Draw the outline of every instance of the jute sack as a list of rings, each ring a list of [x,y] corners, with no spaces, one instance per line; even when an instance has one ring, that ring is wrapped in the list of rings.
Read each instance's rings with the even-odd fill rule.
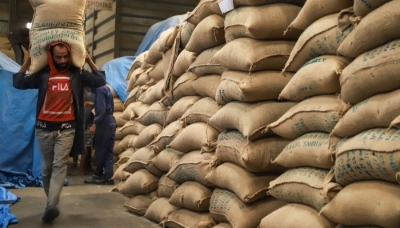
[[[190,65],[194,62],[197,57],[198,54],[188,51],[184,49],[185,50],[182,50],[178,56],[174,65],[172,74],[176,77],[178,77],[185,73],[188,69]]]
[[[209,209],[212,216],[216,221],[221,222],[227,222],[234,228],[255,228],[259,225],[261,220],[266,216],[286,204],[285,202],[269,197],[250,204],[246,204],[239,199],[235,194],[227,190],[216,188],[213,193],[212,196]]]
[[[11,50],[5,49],[0,48],[0,52],[7,56],[9,58],[14,61],[16,61],[15,57],[15,53]]]
[[[135,116],[133,117],[139,117],[146,114],[149,111],[150,107],[149,105],[143,103],[143,102],[138,101],[134,103],[136,104],[134,105],[132,105],[132,111],[133,109]]]
[[[156,81],[160,81],[160,80],[164,79],[164,60],[160,60],[159,62],[155,64],[155,66],[151,68],[151,69],[147,71],[148,76]]]
[[[282,70],[292,50],[295,45],[295,41],[266,41],[256,40],[249,38],[239,38],[241,39],[236,39],[226,44],[220,51],[215,54],[213,58],[220,62],[222,66],[228,69],[249,72],[253,72],[265,70]]]
[[[249,73],[245,72],[228,70],[223,73],[215,97],[217,103],[223,105],[231,101],[254,102],[272,100],[277,100],[280,92],[292,78],[292,74],[283,75],[278,71],[264,71]]]
[[[215,228],[232,228],[232,226],[228,223],[220,223],[214,226],[212,227]]]
[[[384,4],[392,0],[372,0],[374,1],[368,0],[354,0],[354,13],[356,16],[363,17],[370,13],[372,11],[378,8]]]
[[[203,122],[208,123],[210,118],[217,112],[220,108],[214,99],[209,97],[204,97],[196,102],[194,105],[187,109],[187,110],[182,116],[180,119],[183,122],[187,125],[188,125],[199,122]],[[212,125],[214,128],[218,130],[219,129]]]
[[[122,148],[119,146],[119,145],[121,141],[122,140],[115,140],[114,147],[113,146],[114,155],[117,155],[123,152]]]
[[[220,62],[213,58],[215,54],[223,48],[225,44],[223,44],[218,46],[210,48],[205,50],[201,53],[199,55],[193,63],[189,66],[188,71],[193,73],[199,76],[202,76],[212,74],[216,74],[220,75],[226,70],[223,66],[222,67]]]
[[[180,46],[183,50],[185,48],[190,39],[195,27],[196,26],[187,21],[184,21],[184,22],[180,24],[180,34],[179,32],[180,38]]]
[[[124,108],[123,107],[123,101],[119,98],[113,98],[114,107],[114,111],[118,112],[122,112]]]
[[[300,6],[303,6],[306,1],[307,0],[234,0],[234,5],[235,7],[242,6],[256,6],[269,4],[280,3],[285,3],[292,4]]]
[[[182,117],[183,114],[201,98],[200,96],[187,96],[178,100],[170,109],[167,116],[166,123],[167,124],[169,124],[177,120]]]
[[[400,186],[397,184],[388,183],[383,181],[360,181],[347,186],[340,191],[325,207],[323,207],[320,213],[336,223],[349,226],[369,226],[374,225],[382,227],[397,227],[400,223]]]
[[[121,164],[123,165],[120,165],[114,173],[114,174],[111,179],[114,180],[120,181],[124,181],[128,179],[131,174],[122,170],[125,168],[126,164]]]
[[[185,153],[177,151],[171,148],[166,148],[158,154],[152,159],[152,164],[153,164],[159,169],[165,172],[169,172],[169,171],[175,164]]]
[[[336,182],[344,186],[356,181],[369,180],[382,180],[396,183],[396,175],[399,171],[400,163],[400,147],[399,143],[400,129],[392,129],[387,131],[385,128],[375,128],[363,132],[353,137],[340,141],[336,149],[335,176]]]
[[[225,38],[227,43],[235,39],[242,37],[247,37],[260,40],[273,39],[295,40],[300,36],[301,32],[300,30],[287,31],[284,35],[284,31],[295,18],[302,8],[295,5],[281,3],[283,4],[274,4],[259,6],[240,7],[233,10],[228,13],[225,18]]]
[[[163,104],[156,102],[152,104],[145,113],[141,115],[137,118],[135,120],[142,124],[147,126],[154,123],[157,123],[163,126],[165,125],[165,122],[168,110]]]
[[[343,69],[349,64],[351,60],[347,58],[333,55],[324,55],[313,59],[303,65],[294,75],[283,89],[279,95],[280,99],[284,98],[285,99],[295,101],[299,101],[313,96],[336,93],[340,91],[339,77]]]
[[[206,175],[205,179],[216,186],[225,189],[229,190],[233,192],[245,203],[249,203],[254,202],[263,198],[267,197],[267,193],[268,187],[271,181],[278,177],[275,175],[255,174],[235,164],[227,162],[220,165],[212,170]]]
[[[146,63],[154,65],[161,60],[162,60],[163,56],[163,53],[159,51],[160,47],[161,40],[159,39],[157,39],[150,47],[147,54],[145,55],[145,59],[144,59]],[[167,31],[164,32],[168,32],[168,29]]]
[[[276,121],[270,124],[266,129],[267,132],[271,131],[280,136],[289,139],[295,139],[307,133],[314,132],[323,132],[330,133],[337,123],[339,119],[341,102],[333,95],[322,95],[320,96],[312,97],[300,102],[289,110]]]
[[[159,44],[158,51],[161,52],[165,52],[171,48],[172,48],[173,44],[175,39],[179,33],[180,27],[181,26],[177,25],[166,30],[161,33],[158,39],[158,46]]]
[[[150,142],[149,145],[156,154],[160,153],[163,150],[167,147],[181,130],[183,128],[183,124],[179,121],[175,121],[170,124],[166,127],[157,135],[155,139]]]
[[[124,120],[120,117],[122,113],[123,112],[113,112],[113,115],[116,121],[117,127],[122,127],[127,121],[128,120]]]
[[[133,145],[132,144],[133,147],[138,149],[144,147],[148,145],[162,132],[163,128],[160,124],[155,123],[148,126],[139,134],[137,139]]]
[[[400,28],[400,24],[396,22],[400,21],[400,1],[390,1],[365,16],[355,28],[354,30],[340,45],[337,52],[341,55],[353,58],[357,58],[360,55],[393,40],[400,38],[400,34],[397,32]],[[372,23],[379,26],[371,26]]]
[[[318,211],[313,208],[306,205],[300,204],[288,204],[271,213],[261,220],[259,228],[301,228],[305,227],[322,228],[335,228],[337,224],[335,222],[331,221],[324,216],[321,216]],[[290,214],[290,219],[286,218]]]
[[[147,53],[147,51],[145,51],[138,55],[132,63],[130,67],[130,69],[126,77],[126,79],[128,82],[131,78],[132,73],[136,70],[136,69],[141,68],[142,65],[144,61],[145,56]]]
[[[122,113],[120,117],[120,118],[124,120],[129,121],[135,117],[135,114],[133,110],[133,106],[140,104],[137,102],[133,102],[135,103],[130,103],[125,109]]]
[[[115,91],[112,87],[111,85],[107,84],[106,85],[110,90],[112,94],[113,98],[119,97],[118,96]]]
[[[157,188],[158,196],[161,197],[165,197],[170,198],[173,193],[180,185],[173,180],[167,177],[165,176],[167,175],[163,175],[160,179],[158,185],[158,190]]]
[[[137,86],[135,87],[130,91],[126,100],[124,104],[125,109],[130,104],[137,101],[137,100],[140,96],[145,90],[140,86]]]
[[[356,104],[372,96],[377,94],[394,90],[400,88],[399,84],[400,82],[397,76],[400,68],[399,64],[400,60],[400,39],[389,42],[389,43],[362,54],[358,57],[344,69],[340,77],[341,91],[341,98],[345,103]]]
[[[133,153],[132,155],[126,163],[126,167],[124,168],[124,172],[125,171],[132,174],[136,172],[141,169],[145,169],[152,174],[159,177],[163,175],[164,171],[161,170],[152,164],[152,159],[157,155],[148,147],[142,147]]]
[[[172,205],[168,202],[168,198],[164,197],[160,197],[151,204],[147,210],[144,216],[144,217],[157,223],[159,223],[163,224],[170,214],[179,209],[179,208]]]
[[[308,133],[296,139],[287,145],[279,155],[272,162],[289,168],[304,167],[312,167],[324,169],[329,169],[334,166],[334,162],[333,155],[329,147],[329,133],[319,133]]]
[[[218,86],[221,80],[221,76],[219,75],[208,75],[206,76],[200,77],[197,79],[192,83],[192,87],[196,92],[198,94],[202,97],[209,97],[213,99],[215,99],[215,95],[217,91]]]
[[[398,116],[391,122],[389,127],[390,129],[394,127],[395,128],[400,128],[400,115]]]
[[[312,23],[325,16],[332,14],[337,13],[344,9],[351,7],[353,5],[353,1],[349,0],[339,0],[335,1],[325,0],[307,0],[304,5],[300,12],[290,25],[288,29],[294,28],[301,30],[306,30]]]
[[[234,163],[242,167],[251,172],[265,172],[286,170],[281,166],[271,163],[291,141],[286,139],[274,137],[262,139],[254,141],[250,141],[237,130],[229,130],[221,133],[218,137],[216,152],[216,157],[223,162],[229,162]]]
[[[317,57],[324,55],[336,55],[337,50],[340,44],[354,28],[352,25],[343,31],[337,26],[338,22],[338,13],[323,17],[319,19],[309,26],[307,30],[303,32],[296,43],[284,68],[284,72],[295,72],[299,70],[305,63]]]
[[[218,4],[219,0],[201,0],[194,10],[188,14],[188,16],[186,20],[187,21],[196,26],[197,25],[205,18],[211,15],[215,14],[219,15],[223,15]]]
[[[141,68],[138,68],[136,69],[131,73],[130,72],[129,78],[130,78],[128,83],[126,91],[128,92],[132,91],[133,87],[134,88],[139,76],[140,76],[145,72],[147,71]]]
[[[184,209],[178,209],[178,210],[169,215],[164,225],[171,228],[209,228],[214,227],[215,223],[216,224],[214,220],[209,213],[199,213]]]
[[[142,103],[150,105],[158,101],[164,97],[164,93],[163,89],[165,84],[165,80],[163,79],[162,79],[154,85],[149,87],[146,91],[146,93],[141,95],[138,99],[138,100],[144,102]]]
[[[379,94],[369,98],[351,107],[339,120],[332,132],[333,134],[342,138],[351,137],[365,130],[373,128],[383,127],[389,127],[391,123],[396,117],[400,115],[400,90],[396,90],[388,93]]]
[[[121,193],[129,197],[132,197],[136,195],[142,194],[146,194],[156,190],[158,186],[158,184],[159,178],[155,176],[146,170],[145,169],[141,169],[135,172],[136,173],[131,174],[124,184],[121,190]]]
[[[152,68],[149,69],[138,76],[136,81],[134,85],[134,87],[137,86],[142,86],[146,85],[150,86],[156,84],[156,81],[150,77],[148,73]]]
[[[203,154],[199,151],[193,151],[186,154],[172,166],[166,176],[172,179],[181,184],[187,181],[195,181],[209,187],[213,187],[215,186],[204,178],[210,170],[212,165],[217,162],[213,157],[214,153],[203,153]]]
[[[194,181],[187,181],[181,185],[174,191],[170,197],[169,201],[171,204],[181,208],[185,208],[193,211],[202,212],[208,212],[209,209],[211,196],[213,191],[212,189]]]
[[[120,193],[123,185],[125,183],[122,181],[120,182],[119,182],[111,189],[111,193],[112,192]]]
[[[247,103],[233,101],[227,104],[220,109],[214,116],[210,118],[210,125],[215,126],[220,132],[229,129],[237,129],[247,138],[251,140],[255,140],[263,136],[262,132],[266,126],[277,120],[283,115],[292,107],[296,104],[293,102],[269,102]]]
[[[137,135],[135,134],[129,134],[125,136],[118,144],[119,148],[120,146],[121,152],[126,150],[131,146],[129,145],[132,140],[133,142],[137,139]]]
[[[173,87],[170,95],[166,93],[166,95],[160,102],[164,104],[166,106],[171,106],[180,99],[186,96],[196,96],[198,95],[192,86],[193,81],[194,81],[199,77],[191,72],[187,72],[181,76],[173,83]]]
[[[219,132],[209,125],[203,122],[195,123],[190,125],[185,128],[177,135],[167,147],[186,153],[192,151],[196,150],[200,150],[203,152],[210,152],[215,151],[216,143],[218,136]]]
[[[306,167],[296,168],[287,171],[276,179],[271,182],[269,188],[269,194],[275,198],[281,200],[285,201],[289,203],[301,203],[310,206],[314,208],[318,211],[325,205],[330,201],[330,198],[324,194],[324,190],[323,188],[325,184],[324,182],[329,170],[325,170],[316,168]]]
[[[120,165],[125,164],[136,150],[132,148],[128,148],[128,149],[124,151],[120,154],[118,155],[119,159],[117,163],[116,164]]]
[[[126,136],[123,134],[119,131],[118,132],[118,128],[116,128],[115,133],[115,140],[121,140]]]
[[[122,126],[122,127],[118,129],[121,133],[125,135],[125,136],[129,134],[134,134],[138,135],[146,126],[143,125],[135,121],[128,121],[127,123]]]
[[[128,200],[124,205],[124,209],[128,211],[129,212],[136,214],[140,216],[143,216],[146,212],[149,206],[152,204],[153,200],[152,200],[148,197],[144,195],[138,195]]]

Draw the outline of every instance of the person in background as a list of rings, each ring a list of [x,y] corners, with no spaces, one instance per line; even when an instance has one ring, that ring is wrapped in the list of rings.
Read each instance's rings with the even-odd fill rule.
[[[104,86],[91,90],[94,91],[94,104],[95,114],[93,124],[90,128],[89,133],[90,135],[94,135],[93,144],[95,152],[95,160],[96,168],[93,177],[84,181],[87,184],[114,184],[114,181],[111,179],[113,175],[113,160],[116,125],[116,121],[113,115],[114,109],[113,97],[110,88],[107,86]]]
[[[106,84],[104,71],[100,71],[87,54],[86,61],[91,68],[92,72],[82,70],[72,65],[71,52],[70,47],[65,43],[59,42],[55,42],[49,45],[48,54],[48,66],[36,73],[31,75],[26,75],[26,71],[30,65],[31,60],[30,56],[25,60],[19,71],[13,75],[13,86],[18,89],[38,89],[38,95],[36,117],[36,136],[42,156],[42,178],[44,190],[47,196],[47,204],[42,219],[43,222],[50,223],[59,216],[60,212],[58,206],[67,171],[68,156],[73,145],[77,148],[84,150],[84,131],[83,120],[84,116],[83,87],[100,87]]]
[[[15,55],[16,61],[19,65],[22,65],[24,61],[24,53],[22,47],[23,47],[27,50],[29,50],[30,41],[29,39],[29,35],[30,29],[26,28],[18,28],[9,32],[7,36],[12,46]]]
[[[85,110],[85,131],[86,151],[81,156],[80,168],[80,172],[85,175],[88,175],[91,170],[91,159],[92,151],[93,139],[93,135],[89,135],[89,130],[93,123],[94,117],[94,115],[92,111],[94,107],[94,94],[87,88],[85,88],[85,106],[84,104]]]

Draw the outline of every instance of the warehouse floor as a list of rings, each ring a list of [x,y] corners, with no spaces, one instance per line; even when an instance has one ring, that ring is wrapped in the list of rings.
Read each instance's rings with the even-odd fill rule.
[[[124,211],[123,206],[127,198],[117,193],[110,192],[113,186],[105,186],[87,185],[83,184],[84,179],[89,176],[67,176],[70,182],[69,186],[63,188],[60,205],[61,215],[51,224],[42,224],[41,219],[44,209],[46,201],[45,193],[42,188],[30,187],[22,189],[10,189],[10,191],[22,199],[10,207],[13,214],[17,216],[19,223],[8,226],[11,228],[28,228],[49,227],[72,228],[105,228],[113,227],[126,228],[130,227],[141,228],[159,228],[159,226],[147,220],[143,217],[139,217]]]

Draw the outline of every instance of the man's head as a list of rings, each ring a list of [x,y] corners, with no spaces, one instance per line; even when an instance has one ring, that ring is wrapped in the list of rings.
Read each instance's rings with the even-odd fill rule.
[[[70,58],[70,54],[69,50],[65,45],[61,44],[56,44],[56,45],[51,47],[51,53],[54,65],[59,71],[67,69],[69,66]]]

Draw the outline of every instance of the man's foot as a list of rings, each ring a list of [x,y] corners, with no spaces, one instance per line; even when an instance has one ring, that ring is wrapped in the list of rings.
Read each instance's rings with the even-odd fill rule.
[[[95,184],[104,185],[114,185],[114,180],[113,180],[110,178],[103,178],[103,179],[96,181],[97,183]]]
[[[43,215],[42,220],[45,223],[51,223],[59,216],[60,212],[57,206],[58,205],[51,205],[47,206]]]
[[[95,175],[93,175],[92,178],[84,180],[84,183],[87,184],[99,184],[96,182],[103,180],[103,178]]]

